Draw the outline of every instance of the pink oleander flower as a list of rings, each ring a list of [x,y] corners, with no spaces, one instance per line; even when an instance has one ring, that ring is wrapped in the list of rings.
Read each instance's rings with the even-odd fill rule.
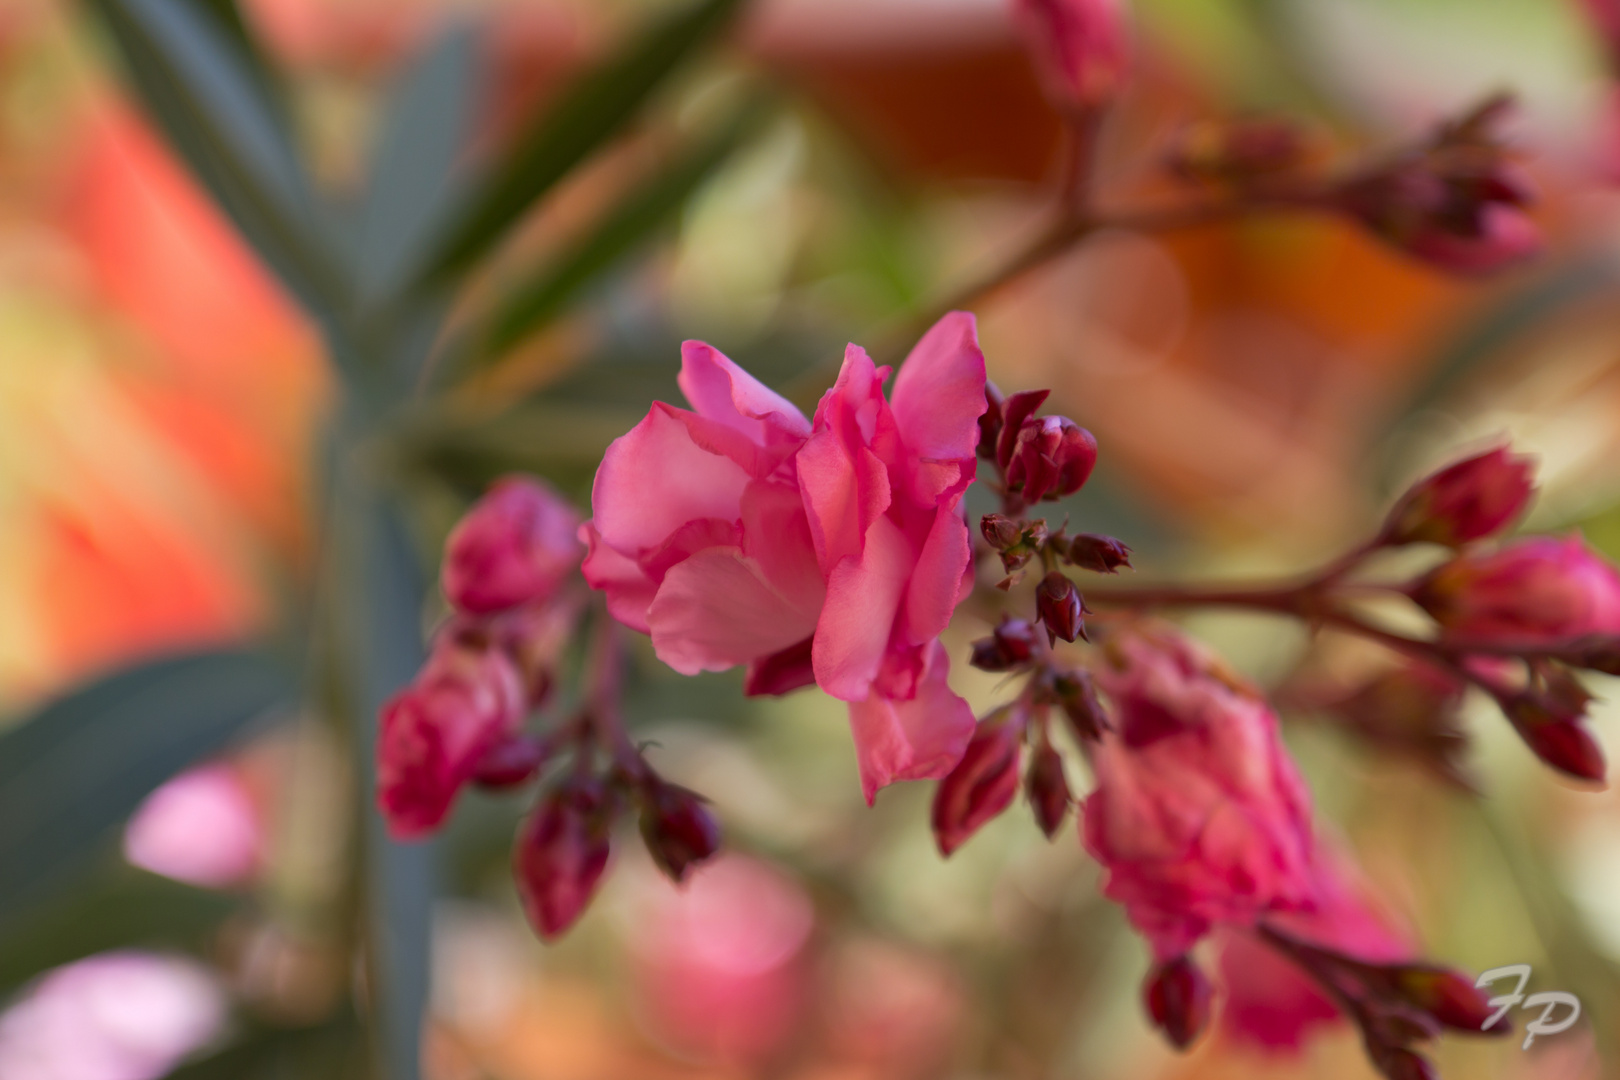
[[[1313,1030],[1343,1019],[1339,1010],[1313,978],[1287,958],[1245,930],[1224,934],[1219,967],[1224,994],[1219,1021],[1221,1030],[1232,1039],[1280,1052],[1300,1050]],[[1376,902],[1350,855],[1332,843],[1318,844],[1312,909],[1269,916],[1268,922],[1295,939],[1366,962],[1385,963],[1410,960],[1415,954],[1412,940]]]
[[[377,759],[377,797],[392,834],[399,839],[419,838],[437,829],[443,822],[458,791],[475,777],[484,758],[516,733],[526,711],[524,688],[515,665],[500,649],[465,643],[452,635],[441,635],[428,661],[415,680],[386,704],[381,715]]]
[[[1248,926],[1260,917],[1310,904],[1312,835],[1308,793],[1278,734],[1278,721],[1262,697],[1222,671],[1206,651],[1167,627],[1121,635],[1109,643],[1109,663],[1098,672],[1098,682],[1112,700],[1114,728],[1093,744],[1094,791],[1083,803],[1083,842],[1108,873],[1104,894],[1123,905],[1132,924],[1147,937],[1161,962],[1180,956],[1215,925]]]
[[[1587,547],[1579,535],[1565,538],[1538,537],[1507,544],[1489,552],[1466,552],[1436,568],[1410,588],[1413,597],[1440,625],[1445,636],[1461,641],[1538,644],[1562,642],[1587,635],[1620,633],[1620,571]]]
[[[894,780],[939,777],[955,765],[973,731],[972,710],[947,687],[948,658],[937,640],[968,585],[971,547],[960,498],[974,477],[978,418],[986,407],[984,365],[971,315],[954,313],[930,329],[901,367],[888,401],[880,388],[888,373],[852,344],[835,385],[823,398],[812,421],[707,344],[687,342],[679,385],[695,412],[657,402],[643,421],[609,447],[594,483],[592,520],[580,530],[590,549],[583,571],[618,620],[651,636],[658,657],[684,675],[749,665],[748,693],[782,693],[811,682],[848,703],[866,796]]]
[[[441,573],[443,591],[455,608],[472,615],[487,614],[547,599],[579,562],[583,553],[577,535],[580,518],[572,506],[541,480],[516,474],[499,480],[464,516],[447,539]]]
[[[1424,541],[1456,547],[1503,531],[1522,513],[1534,492],[1534,464],[1531,458],[1512,455],[1506,446],[1499,446],[1442,469],[1415,484],[1390,514],[1384,534],[1392,545]]]
[[[1130,39],[1121,0],[1012,0],[1013,14],[1025,38],[1039,74],[1052,100],[1065,109],[1088,110],[1105,103],[1119,92],[1130,63]]]

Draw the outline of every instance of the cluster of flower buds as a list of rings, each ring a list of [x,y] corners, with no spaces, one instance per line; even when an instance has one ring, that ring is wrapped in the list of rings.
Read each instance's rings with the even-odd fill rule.
[[[584,604],[581,591],[566,587],[584,555],[576,510],[545,484],[531,477],[505,477],[471,508],[447,539],[441,585],[455,613],[435,636],[429,659],[413,681],[383,707],[377,752],[378,802],[392,833],[403,840],[423,837],[441,828],[459,791],[468,784],[499,790],[522,788],[571,751],[572,764],[565,774],[549,783],[520,829],[513,855],[513,870],[525,911],[540,936],[551,940],[575,922],[594,894],[608,860],[614,823],[626,808],[639,808],[642,835],[655,862],[676,882],[719,848],[718,828],[698,795],[660,779],[622,735],[609,706],[599,702],[544,735],[524,731],[525,717],[547,704],[564,647],[576,632]]]
[[[1512,1026],[1504,1019],[1486,1028],[1494,1010],[1482,992],[1464,975],[1444,967],[1421,963],[1373,964],[1301,939],[1268,925],[1260,927],[1264,941],[1305,970],[1359,1027],[1371,1061],[1388,1080],[1434,1080],[1438,1075],[1431,1063],[1412,1048],[1413,1044],[1437,1037],[1443,1029],[1497,1035],[1509,1033]]]
[[[1036,416],[1036,411],[1050,394],[1048,390],[1026,391],[1004,398],[992,383],[986,385],[988,409],[980,419],[979,455],[993,462],[1001,475],[1003,495],[1009,513],[1017,513],[1024,506],[1064,498],[1082,489],[1097,461],[1097,444],[1091,433],[1063,416]]]
[[[513,854],[513,869],[524,910],[532,926],[544,940],[554,940],[573,925],[592,901],[610,858],[614,827],[621,814],[633,807],[639,810],[640,833],[655,863],[673,882],[683,882],[691,868],[716,854],[720,846],[719,828],[700,795],[659,778],[635,750],[615,746],[613,759],[603,774],[595,772],[591,746],[582,742],[572,771],[547,788],[521,830]],[[581,733],[590,738],[590,724],[581,724]]]
[[[1428,143],[1392,162],[1354,177],[1338,187],[1334,200],[1338,208],[1362,222],[1377,235],[1413,257],[1453,273],[1480,274],[1493,272],[1533,256],[1541,249],[1541,233],[1523,210],[1533,197],[1529,186],[1494,131],[1513,104],[1508,97],[1493,97],[1457,120],[1443,124]]]
[[[1280,179],[1289,179],[1308,163],[1313,151],[1304,131],[1292,122],[1271,117],[1227,121],[1210,119],[1192,122],[1180,131],[1166,152],[1166,168],[1183,180],[1239,191],[1254,191]]]

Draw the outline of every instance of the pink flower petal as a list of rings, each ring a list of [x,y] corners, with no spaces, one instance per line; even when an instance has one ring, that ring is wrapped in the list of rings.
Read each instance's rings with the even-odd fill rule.
[[[943,645],[936,641],[927,648],[925,671],[914,698],[906,702],[878,696],[850,704],[850,717],[864,794],[870,805],[879,789],[895,781],[939,778],[947,774],[958,763],[975,730],[975,719],[970,705],[951,691],[947,684],[949,661]]]
[[[949,313],[933,326],[916,345],[900,369],[891,396],[891,407],[901,436],[910,452],[920,459],[913,496],[925,505],[960,494],[972,481],[979,429],[977,421],[986,409],[984,356],[978,344],[974,316],[961,312]]]
[[[580,526],[579,537],[590,549],[581,567],[586,581],[594,589],[604,591],[609,613],[626,627],[648,634],[647,610],[657,592],[657,583],[645,574],[636,562],[614,550],[604,543],[592,520]]]
[[[640,424],[609,446],[593,485],[594,526],[604,541],[623,555],[632,556],[656,548],[688,521],[705,518],[734,520],[739,517],[740,499],[750,475],[737,461],[695,441],[691,421],[702,419],[657,402]]]
[[[971,560],[971,544],[966,524],[958,511],[941,506],[912,572],[905,601],[906,640],[912,644],[921,644],[937,636],[944,631],[963,593],[964,569]]]
[[[686,341],[682,348],[682,370],[677,379],[681,390],[698,414],[742,432],[758,445],[767,446],[785,435],[803,438],[810,434],[810,423],[794,405],[767,387],[713,347],[701,341]]]
[[[915,557],[913,551],[898,527],[887,517],[879,517],[866,534],[866,546],[858,558],[846,558],[833,568],[820,618],[816,626],[813,659],[818,684],[830,695],[848,701],[864,700],[881,668]]]
[[[696,553],[669,570],[647,614],[654,648],[660,659],[681,674],[723,670],[776,652],[799,641],[815,630],[816,609],[799,609],[766,581],[759,564],[734,548],[713,548]]]
[[[749,485],[742,497],[742,550],[759,564],[767,581],[785,596],[794,609],[819,613],[825,597],[826,584],[820,570],[801,496],[795,487],[757,482]]]

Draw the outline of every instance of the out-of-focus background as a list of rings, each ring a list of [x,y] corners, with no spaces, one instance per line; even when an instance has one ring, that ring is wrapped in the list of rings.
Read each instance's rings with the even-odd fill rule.
[[[1540,191],[1546,257],[1483,284],[1444,277],[1335,220],[1279,215],[1155,236],[1104,231],[979,309],[985,352],[1002,387],[1053,386],[1055,406],[1096,432],[1102,461],[1072,520],[1133,544],[1139,576],[1272,574],[1305,565],[1366,532],[1398,486],[1469,442],[1507,432],[1542,461],[1536,528],[1575,530],[1620,557],[1620,113],[1596,34],[1570,0],[1136,0],[1137,73],[1102,136],[1103,202],[1175,197],[1155,155],[1193,117],[1274,114],[1298,120],[1333,158],[1395,145],[1498,88],[1520,96],[1511,135]],[[516,801],[465,796],[440,851],[425,1075],[435,1080],[1288,1077],[1371,1077],[1351,1030],[1329,1027],[1300,1055],[1269,1053],[1216,1033],[1185,1057],[1164,1048],[1137,1003],[1146,958],[1070,831],[1051,845],[1014,812],[942,862],[926,826],[929,785],[904,785],[863,806],[841,705],[813,693],[745,703],[733,678],[662,674],[648,652],[632,699],[634,727],[663,773],[713,798],[730,852],[679,892],[625,843],[601,900],[562,945],[541,948],[522,923],[506,867]],[[175,644],[233,640],[266,628],[314,576],[317,436],[337,397],[321,338],[145,118],[95,12],[68,0],[0,0],[0,716],[17,716],[76,679]],[[768,115],[681,202],[657,236],[409,430],[396,448],[441,538],[470,490],[513,467],[540,472],[583,501],[602,448],[673,387],[680,338],[700,335],[773,383],[813,402],[826,361],[1014,249],[1047,210],[1061,133],[998,0],[759,0],[726,45],[681,72],[634,131],[566,180],[465,305],[515,267],[565,248],[676,139],[739,95],[769,100]],[[358,1075],[352,1018],[353,802],[366,798],[327,726],[289,714],[158,789],[69,885],[0,919],[0,1079],[55,1080]],[[1431,956],[1471,970],[1531,962],[1538,988],[1576,991],[1591,1025],[1535,1046],[1449,1040],[1438,1055],[1446,1076],[1567,1079],[1620,1075],[1610,1040],[1620,1031],[1620,797],[1565,789],[1483,708],[1470,725],[1480,801],[1307,715],[1287,728],[1321,810]],[[474,28],[476,163],[661,4],[652,0],[244,0],[243,17],[284,84],[293,126],[323,188],[356,197],[387,97],[417,55],[454,25]],[[1307,649],[1293,629],[1257,618],[1201,617],[1191,624],[1251,675],[1275,686]],[[994,702],[995,681],[964,670],[957,680],[979,707]],[[1599,735],[1620,754],[1620,721],[1605,713]]]

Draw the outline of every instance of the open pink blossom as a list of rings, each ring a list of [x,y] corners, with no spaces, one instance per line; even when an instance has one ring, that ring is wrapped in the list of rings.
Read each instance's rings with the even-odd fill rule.
[[[1593,634],[1620,634],[1620,571],[1589,548],[1578,535],[1565,538],[1538,537],[1507,544],[1493,551],[1467,552],[1437,568],[1412,587],[1413,598],[1439,622],[1446,636],[1459,640],[1529,644],[1561,642]]]
[[[533,477],[515,475],[501,479],[464,516],[447,539],[441,573],[443,590],[452,604],[468,614],[485,614],[547,599],[579,562],[583,553],[576,537],[580,518],[572,506],[546,484]]]
[[[408,839],[424,836],[441,826],[458,791],[473,778],[485,756],[516,732],[526,710],[524,689],[516,667],[501,650],[465,643],[443,634],[430,659],[414,681],[387,703],[381,715],[377,759],[377,799],[394,837]]]
[[[1300,1050],[1312,1030],[1343,1018],[1340,1012],[1314,979],[1291,960],[1247,931],[1233,931],[1224,937],[1219,967],[1225,995],[1220,1014],[1220,1029],[1235,1040],[1275,1051]],[[1369,963],[1386,963],[1411,959],[1416,953],[1409,935],[1377,904],[1350,854],[1332,843],[1319,843],[1314,878],[1315,888],[1311,910],[1273,914],[1266,921],[1294,939]]]
[[[836,384],[822,399],[813,422],[706,343],[686,343],[679,383],[694,412],[657,402],[642,423],[609,447],[594,483],[592,519],[580,531],[590,548],[583,570],[620,622],[650,634],[658,657],[685,675],[749,665],[749,693],[780,693],[812,682],[849,703],[866,796],[895,779],[937,778],[954,766],[974,728],[971,709],[945,686],[949,660],[937,640],[964,591],[972,547],[959,503],[974,474],[979,415],[986,409],[984,362],[971,316],[955,312],[930,329],[901,368],[889,401],[880,389],[888,372],[851,344]]]
[[[1180,956],[1215,925],[1244,926],[1267,914],[1306,907],[1312,899],[1312,837],[1308,792],[1279,737],[1276,717],[1261,697],[1219,669],[1210,654],[1172,630],[1160,628],[1121,635],[1108,643],[1111,663],[1098,672],[1099,683],[1113,701],[1115,730],[1104,733],[1093,749],[1096,788],[1084,802],[1083,842],[1108,872],[1105,894],[1123,905],[1132,924],[1147,937],[1160,961]]]

